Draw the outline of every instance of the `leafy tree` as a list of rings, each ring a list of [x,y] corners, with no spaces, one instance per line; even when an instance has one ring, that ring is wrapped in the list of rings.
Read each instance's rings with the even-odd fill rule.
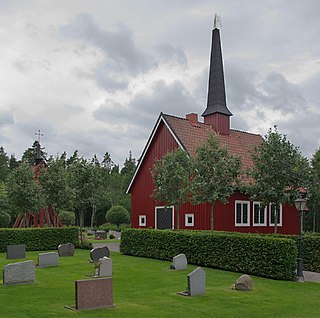
[[[60,159],[56,158],[50,162],[47,168],[42,170],[42,172],[39,177],[39,181],[41,185],[43,194],[46,202],[46,205],[50,207],[58,208],[56,209],[70,207],[73,193],[69,186],[68,181],[67,172],[64,161]]]
[[[98,159],[96,154],[95,154],[91,161],[91,165],[92,164],[96,166],[100,166],[100,163]]]
[[[80,161],[78,160],[82,160],[79,158],[78,151],[79,150],[75,150],[72,156],[66,160],[66,164],[67,166],[71,166],[74,163]]]
[[[38,185],[34,179],[34,175],[32,170],[29,164],[23,163],[17,168],[11,172],[7,180],[6,188],[8,199],[10,203],[16,211],[24,213],[30,211],[35,211],[39,209],[43,206],[44,201],[40,190]]]
[[[11,216],[6,212],[4,211],[0,211],[0,228],[7,228],[9,225],[11,220]]]
[[[112,224],[118,225],[117,226],[117,227],[119,231],[120,224],[126,224],[130,223],[130,217],[129,213],[126,209],[121,206],[113,206],[107,211],[106,216],[106,221]]]
[[[96,171],[93,166],[89,162],[82,158],[70,164],[68,170],[68,174],[69,184],[73,192],[73,206],[78,215],[80,226],[82,228],[84,221],[84,217],[86,212],[90,210],[93,204],[96,204],[98,197],[98,193],[97,189],[99,186],[99,181],[97,177]]]
[[[9,166],[10,170],[12,170],[18,167],[20,163],[18,160],[17,162],[17,160],[13,154],[10,157],[9,162]]]
[[[210,227],[212,231],[214,228],[214,218],[213,211],[215,203],[219,201],[226,205],[230,196],[238,187],[238,181],[241,171],[241,162],[239,158],[229,154],[226,148],[220,146],[218,138],[216,135],[210,135],[207,141],[200,146],[197,150],[194,163],[195,169],[195,175],[192,179],[192,188],[193,200],[195,204],[206,203],[210,203]]]
[[[190,182],[193,169],[193,165],[192,160],[186,152],[180,148],[168,153],[160,160],[156,160],[154,164],[151,172],[154,184],[153,198],[159,201],[164,202],[166,206],[174,205],[177,212],[177,228],[180,229],[180,206],[190,200],[191,193]]]
[[[106,152],[101,163],[101,166],[106,169],[109,173],[111,172],[113,167],[114,167],[114,163],[111,158],[110,154],[107,152]]]
[[[9,158],[5,151],[4,150],[4,149],[1,145],[0,150],[0,181],[5,181],[7,177],[10,172],[9,163]]]
[[[247,188],[253,199],[259,199],[264,207],[272,202],[275,208],[271,210],[274,214],[274,220],[278,220],[280,205],[289,202],[293,203],[299,187],[303,187],[308,188],[308,182],[310,178],[310,172],[308,160],[302,156],[298,148],[288,141],[286,135],[279,134],[275,125],[274,129],[269,129],[268,133],[264,138],[261,145],[255,148],[252,154],[252,158],[254,165],[248,172],[251,181]],[[274,232],[277,233],[277,222],[275,222]]]
[[[309,199],[308,202],[308,206],[311,211],[306,214],[305,217],[306,219],[304,225],[308,227],[309,230],[315,231],[319,231],[320,217],[319,219],[320,213],[320,149],[318,149],[313,156],[311,160],[311,182],[310,186],[308,190],[308,195]]]
[[[70,226],[75,225],[75,216],[74,212],[70,211],[62,210],[59,212],[59,216],[61,221],[63,225]]]

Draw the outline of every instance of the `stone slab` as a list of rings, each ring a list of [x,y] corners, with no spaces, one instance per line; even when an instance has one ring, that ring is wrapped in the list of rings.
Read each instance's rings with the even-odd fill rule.
[[[58,266],[58,262],[59,256],[57,252],[48,252],[46,253],[40,253],[38,256],[38,266],[42,268],[43,267],[45,267]]]
[[[204,270],[200,267],[199,267],[187,275],[188,280],[188,284],[189,296],[194,296],[202,294],[205,292],[206,282],[206,274]]]
[[[98,262],[99,266],[98,276],[101,277],[112,276],[112,261],[111,259],[107,257],[104,257],[98,260],[100,261]]]
[[[29,260],[27,261],[19,262],[5,265],[3,271],[3,281],[4,285],[11,285],[20,284],[33,283],[35,280],[35,265],[33,261]]]
[[[107,232],[104,230],[98,230],[96,231],[95,232],[95,239],[106,239],[107,237]]]
[[[206,274],[204,270],[200,267],[199,267],[187,275],[187,284],[188,288],[187,290],[182,292],[178,292],[178,294],[185,296],[195,296],[203,294],[205,292],[206,280]]]
[[[236,282],[235,285],[236,290],[241,291],[248,291],[252,290],[253,286],[253,281],[251,277],[249,275],[245,274],[239,277]]]
[[[95,248],[90,251],[91,262],[96,262],[100,261],[98,260],[104,257],[108,257],[110,256],[110,252],[107,246],[105,246],[101,247]]]
[[[58,247],[58,253],[60,257],[74,256],[75,247],[74,244],[70,243],[66,243],[68,244],[60,244]]]
[[[7,259],[16,259],[25,258],[26,256],[26,246],[23,244],[19,245],[8,245],[6,246],[7,250]]]
[[[185,254],[179,254],[174,257],[173,258],[173,262],[171,267],[174,269],[179,270],[183,270],[187,269],[187,259]]]
[[[103,308],[114,307],[113,300],[113,294],[112,277],[107,277],[105,278],[99,278],[84,280],[79,280],[75,281],[75,292],[76,304],[75,306],[76,310],[85,310],[90,309]]]

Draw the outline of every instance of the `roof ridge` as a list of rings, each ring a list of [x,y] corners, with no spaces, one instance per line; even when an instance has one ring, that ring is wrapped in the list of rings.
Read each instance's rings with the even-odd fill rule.
[[[238,132],[251,135],[261,136],[262,135],[258,133],[254,133],[241,130],[237,129],[232,129],[231,127],[230,131]]]

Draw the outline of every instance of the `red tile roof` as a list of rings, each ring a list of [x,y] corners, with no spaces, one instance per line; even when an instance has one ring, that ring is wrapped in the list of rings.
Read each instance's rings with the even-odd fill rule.
[[[164,114],[163,117],[174,133],[179,140],[181,144],[190,155],[194,156],[198,147],[208,138],[210,133],[216,133],[212,126],[202,123],[195,124],[186,119]],[[220,144],[226,147],[229,153],[237,156],[241,158],[243,171],[252,166],[253,163],[250,157],[250,153],[254,147],[260,145],[262,141],[261,135],[230,129],[230,135],[218,135],[218,137]]]

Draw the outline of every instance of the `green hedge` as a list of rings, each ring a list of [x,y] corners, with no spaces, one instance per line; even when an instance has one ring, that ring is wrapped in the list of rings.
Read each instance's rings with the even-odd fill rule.
[[[0,229],[0,251],[2,252],[6,251],[6,246],[13,244],[25,244],[28,251],[47,250],[57,249],[58,245],[66,243],[72,243],[76,246],[79,240],[79,229],[76,227],[65,227],[61,228],[38,228],[16,229]]]
[[[250,234],[202,231],[179,231],[144,229],[127,229],[122,232],[121,241],[121,252],[124,254],[166,260],[171,261],[174,256],[181,253],[185,254],[190,264],[215,268],[277,279],[290,280],[295,278],[297,247],[293,240],[284,238],[272,237]]]

